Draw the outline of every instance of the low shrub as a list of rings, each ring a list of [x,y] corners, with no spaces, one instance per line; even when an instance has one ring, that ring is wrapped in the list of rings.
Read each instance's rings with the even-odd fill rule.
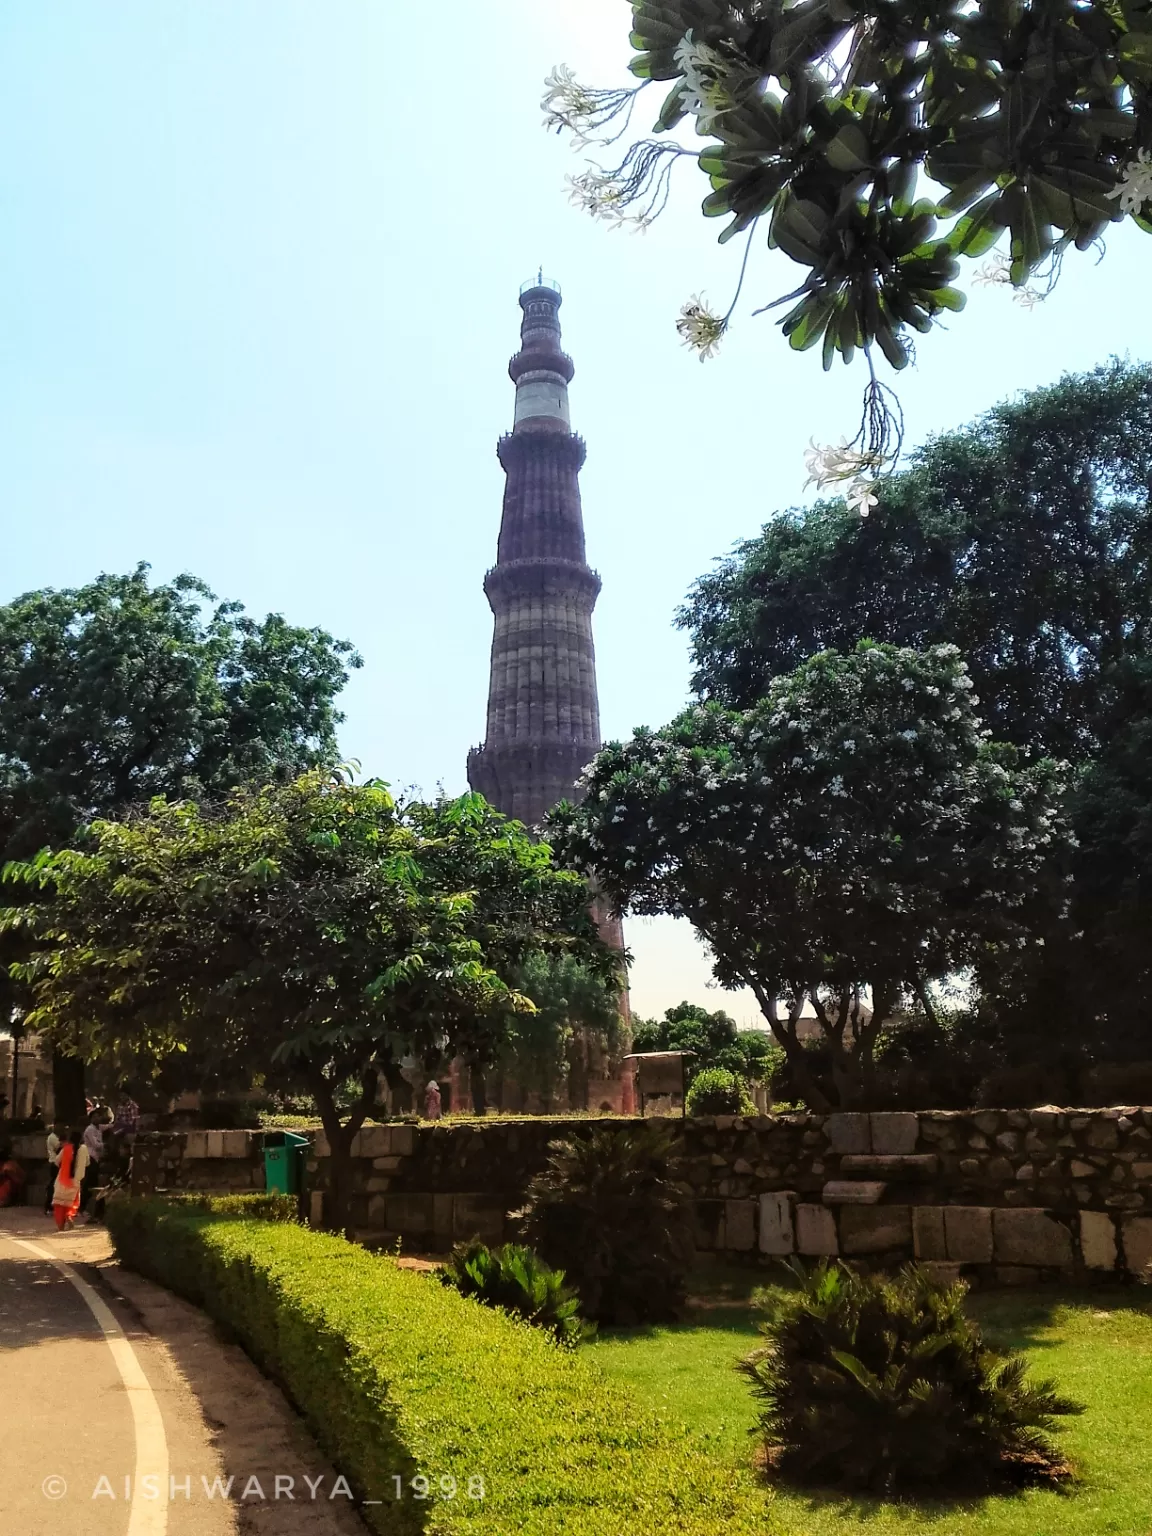
[[[784,1476],[804,1483],[889,1494],[917,1485],[965,1490],[1007,1482],[1052,1481],[1069,1473],[1048,1435],[1057,1416],[1081,1412],[1079,1406],[1059,1396],[1052,1382],[1028,1383],[1022,1356],[999,1360],[984,1345],[978,1326],[963,1312],[964,1285],[941,1286],[915,1265],[895,1276],[863,1275],[825,1261],[808,1274],[797,1264],[798,1288],[788,1293],[761,1293],[761,1305],[771,1313],[762,1328],[767,1344],[740,1364],[766,1407],[760,1421],[771,1465]]]
[[[622,1324],[675,1318],[683,1302],[685,1279],[694,1253],[684,1192],[670,1176],[671,1137],[661,1126],[642,1124],[623,1129],[602,1129],[550,1143],[548,1165],[529,1183],[524,1206],[511,1216],[521,1239],[551,1265],[562,1270],[581,1296],[585,1314],[599,1321]]]
[[[734,1072],[723,1068],[716,1067],[703,1069],[693,1079],[688,1089],[686,1099],[686,1114],[691,1115],[752,1115],[757,1111],[746,1080]]]
[[[680,1426],[663,1423],[580,1354],[559,1348],[551,1337],[342,1239],[294,1224],[232,1219],[154,1199],[123,1202],[108,1215],[120,1260],[206,1308],[285,1389],[361,1500],[364,1519],[384,1536],[617,1536],[717,1536],[764,1536],[768,1501],[748,1476],[709,1454]]]
[[[247,1193],[218,1193],[204,1192],[168,1193],[165,1197],[168,1201],[184,1208],[222,1215],[281,1221],[296,1221],[299,1215],[298,1196],[270,1191]]]
[[[559,1343],[572,1347],[595,1331],[595,1326],[581,1318],[579,1293],[565,1283],[564,1272],[550,1268],[531,1249],[512,1244],[493,1250],[478,1239],[457,1246],[447,1266],[439,1273],[442,1281],[458,1290],[461,1294],[522,1317],[526,1321],[551,1331]]]

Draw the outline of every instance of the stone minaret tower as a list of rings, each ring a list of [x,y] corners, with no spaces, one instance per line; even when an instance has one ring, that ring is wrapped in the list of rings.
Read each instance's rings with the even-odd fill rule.
[[[601,745],[591,616],[600,588],[600,578],[587,566],[578,476],[585,457],[585,443],[570,430],[567,388],[575,367],[560,345],[560,290],[541,278],[521,291],[521,348],[508,367],[516,388],[514,430],[499,441],[498,455],[507,477],[496,565],[485,576],[484,588],[495,619],[485,742],[468,759],[469,784],[500,811],[534,828],[554,803],[572,796],[577,778]]]

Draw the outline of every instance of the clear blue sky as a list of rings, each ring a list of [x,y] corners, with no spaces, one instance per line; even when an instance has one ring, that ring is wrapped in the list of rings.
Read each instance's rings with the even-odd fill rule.
[[[502,483],[493,445],[511,421],[512,387],[503,369],[517,342],[519,283],[542,262],[563,284],[565,344],[576,360],[572,417],[590,446],[583,484],[590,559],[604,577],[596,628],[605,736],[669,718],[686,697],[688,653],[670,618],[694,576],[778,509],[801,500],[804,446],[855,432],[861,368],[822,373],[816,354],[791,355],[769,317],[750,318],[750,308],[796,285],[798,268],[766,250],[753,263],[742,323],[705,366],[679,345],[674,317],[692,292],[726,308],[739,256],[697,212],[704,179],[686,164],[667,215],[643,237],[608,231],[567,206],[562,180],[582,159],[540,128],[542,77],[561,60],[597,84],[625,80],[629,10],[622,0],[494,0],[411,8],[361,0],[4,0],[0,24],[0,601],[33,587],[70,585],[147,559],[159,579],[192,569],[223,595],[353,639],[367,662],[346,692],[345,753],[395,783],[463,790],[466,751],[482,734],[491,623],[480,580],[494,557]],[[912,441],[968,419],[1003,396],[1119,354],[1152,356],[1147,239],[1128,228],[1111,235],[1104,264],[1073,256],[1053,298],[1027,313],[1000,290],[976,289],[966,313],[920,344],[920,366],[899,381]],[[634,1002],[643,1014],[703,991],[709,967],[676,924],[631,924]]]

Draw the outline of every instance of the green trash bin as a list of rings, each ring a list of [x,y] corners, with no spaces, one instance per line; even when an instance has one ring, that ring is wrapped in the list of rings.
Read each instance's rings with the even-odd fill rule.
[[[310,1143],[307,1137],[288,1131],[271,1131],[264,1134],[264,1160],[267,1191],[288,1194],[299,1194],[302,1188],[304,1163]]]

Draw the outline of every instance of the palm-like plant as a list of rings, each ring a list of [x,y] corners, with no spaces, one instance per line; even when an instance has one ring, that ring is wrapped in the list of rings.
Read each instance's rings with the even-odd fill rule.
[[[551,1144],[548,1165],[529,1184],[525,1206],[513,1214],[520,1236],[549,1263],[561,1267],[578,1290],[587,1314],[601,1321],[626,1324],[641,1320],[674,1318],[683,1300],[685,1278],[693,1253],[684,1192],[668,1175],[673,1140],[662,1127],[639,1125],[623,1129],[600,1129],[586,1138],[575,1136]]]
[[[839,1264],[822,1263],[809,1274],[797,1263],[798,1288],[781,1296],[762,1293],[765,1345],[740,1364],[766,1408],[759,1422],[773,1466],[796,1481],[886,1493],[912,1485],[971,1487],[1005,1481],[1055,1480],[1070,1471],[1049,1437],[1057,1417],[1082,1411],[1080,1406],[1060,1396],[1052,1382],[1028,1383],[1023,1357],[998,1358],[985,1346],[979,1328],[963,1311],[964,1285],[942,1286],[914,1265],[894,1277],[858,1274]]]
[[[565,1284],[564,1271],[551,1269],[529,1248],[511,1244],[493,1250],[478,1239],[457,1246],[441,1275],[442,1282],[487,1305],[500,1308],[552,1332],[559,1343],[571,1348],[595,1332],[595,1327],[580,1316],[580,1298],[576,1291]]]

